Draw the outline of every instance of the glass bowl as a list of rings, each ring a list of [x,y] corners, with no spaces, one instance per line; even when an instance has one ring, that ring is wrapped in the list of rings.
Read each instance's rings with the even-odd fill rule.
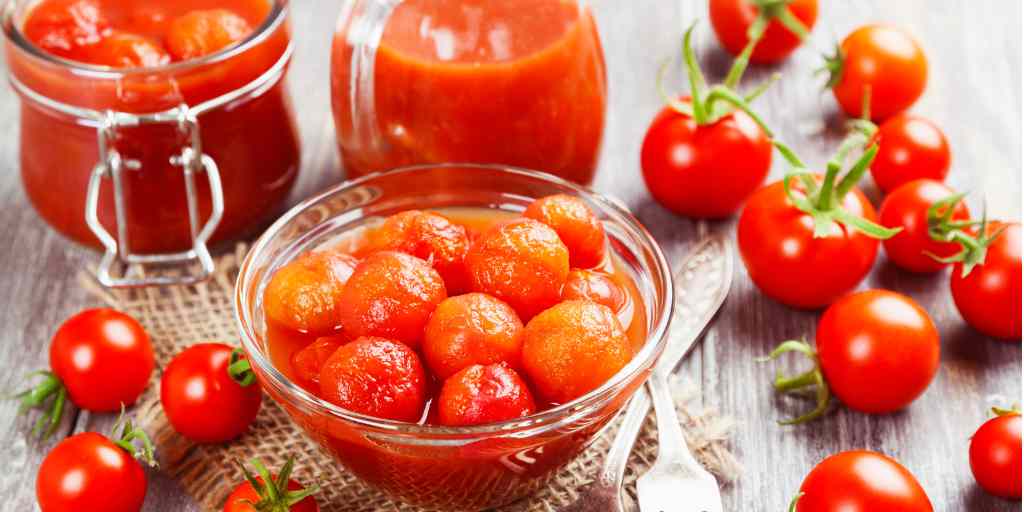
[[[263,388],[309,436],[322,445],[345,469],[399,501],[439,510],[479,510],[503,505],[532,493],[589,445],[643,383],[665,346],[673,303],[671,270],[654,239],[634,217],[615,202],[555,176],[521,169],[484,165],[448,164],[411,167],[370,175],[340,185],[302,203],[283,216],[256,242],[243,262],[236,286],[236,318],[243,346]],[[273,366],[266,348],[266,325],[262,305],[263,291],[274,271],[304,252],[336,242],[340,235],[402,210],[472,207],[521,212],[533,199],[558,193],[581,197],[604,223],[612,252],[635,281],[647,313],[647,338],[632,361],[602,386],[573,401],[525,418],[480,426],[454,428],[384,420],[348,411],[308,392]]]

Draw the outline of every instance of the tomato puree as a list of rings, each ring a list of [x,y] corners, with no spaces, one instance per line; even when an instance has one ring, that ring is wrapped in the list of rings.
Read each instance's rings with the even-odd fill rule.
[[[515,2],[476,0],[412,0],[398,3],[387,22],[374,60],[372,90],[361,88],[364,70],[353,72],[354,38],[343,24],[334,42],[332,71],[333,105],[341,155],[349,177],[404,165],[437,162],[499,163],[542,170],[585,184],[593,180],[604,125],[606,98],[605,68],[595,23],[590,11],[566,0],[522,0]]]

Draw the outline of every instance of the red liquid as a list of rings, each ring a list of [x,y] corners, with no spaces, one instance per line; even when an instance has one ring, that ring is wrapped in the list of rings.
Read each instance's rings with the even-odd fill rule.
[[[260,96],[210,111],[199,118],[203,150],[217,162],[224,192],[225,214],[211,242],[239,237],[266,222],[281,207],[294,182],[300,160],[294,113],[281,79]],[[49,63],[25,53],[9,41],[6,48],[11,75],[31,89],[58,102],[101,111],[110,110],[138,113],[161,111],[186,103],[193,106],[248,84],[272,67],[282,57],[291,39],[285,23],[258,44],[240,54],[215,62],[178,69],[162,67],[136,69],[117,78],[86,77],[66,66]],[[80,120],[48,111],[26,98],[21,108],[21,170],[25,191],[40,215],[60,232],[81,243],[99,247],[99,243],[85,224],[85,199],[88,180],[99,158],[95,126],[83,126]],[[179,154],[185,141],[173,124],[119,128],[114,146],[124,158],[139,160],[142,169],[124,172],[127,232],[131,250],[140,253],[179,251],[192,247],[182,167],[170,165],[169,156]],[[172,20],[194,9],[226,8],[242,18],[257,32],[272,10],[268,0],[141,0],[137,1],[101,0],[97,4],[111,31],[145,37],[158,48],[164,44]],[[63,0],[45,0],[31,10],[21,28],[40,45],[47,32],[38,28],[46,11]],[[112,180],[105,179],[101,187],[99,218],[109,232],[116,233]],[[211,211],[210,191],[204,174],[196,176],[201,225]],[[94,48],[88,46],[56,51],[63,58],[93,63]]]
[[[535,491],[556,471],[578,454],[631,395],[630,391],[607,405],[606,409],[563,429],[525,438],[494,438],[460,446],[400,445],[369,439],[364,430],[347,423],[291,408],[283,397],[274,397],[313,438],[329,449],[338,460],[359,477],[408,502],[448,510],[477,510],[501,505]],[[291,364],[292,355],[314,341],[315,337],[270,324],[266,334],[267,353],[276,369],[314,395],[319,395],[319,387],[298,377]],[[615,259],[603,268],[626,292],[629,304],[619,317],[636,351],[647,341],[647,319],[645,306],[633,278]],[[453,221],[466,226],[472,238],[493,224],[514,216],[507,212],[473,209],[450,209],[440,212]],[[342,238],[333,247],[356,253],[364,246],[362,233]],[[419,424],[436,424],[436,410],[428,400]],[[438,382],[430,388],[433,398],[441,390]],[[538,404],[542,410],[555,404]]]
[[[373,140],[359,134],[352,111],[367,117],[369,109],[357,99],[353,107],[350,96],[352,47],[344,30],[335,37],[332,59],[332,97],[340,150],[349,177],[406,165],[435,162],[499,163],[546,171],[584,184],[593,181],[604,123],[606,99],[605,67],[593,17],[576,3],[562,0],[522,0],[517,2],[448,0],[411,0],[396,7],[384,31],[375,61],[373,103],[376,119],[368,120],[379,136]]]

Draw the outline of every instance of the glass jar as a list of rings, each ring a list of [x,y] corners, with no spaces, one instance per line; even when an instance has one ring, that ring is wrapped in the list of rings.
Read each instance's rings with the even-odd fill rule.
[[[666,260],[652,237],[632,216],[615,203],[571,183],[548,174],[503,167],[453,164],[415,167],[366,176],[334,188],[291,209],[257,241],[242,264],[236,287],[236,314],[243,347],[264,390],[285,409],[294,421],[350,472],[401,501],[444,511],[479,510],[503,505],[536,491],[556,472],[584,450],[642,384],[665,345],[673,305],[672,278]],[[569,194],[582,198],[601,219],[609,237],[609,248],[635,282],[645,306],[645,338],[634,359],[602,386],[573,401],[524,418],[475,427],[446,427],[395,422],[351,412],[315,396],[274,367],[269,353],[266,321],[262,303],[265,287],[276,270],[304,252],[336,243],[344,234],[406,209],[483,208],[520,212],[534,199],[553,194]]]
[[[607,98],[605,65],[597,28],[587,1],[576,0],[347,0],[341,12],[332,49],[332,104],[340,152],[348,178],[402,166],[427,163],[462,162],[505,164],[544,171],[585,185],[593,182],[604,127]]]
[[[294,114],[284,80],[292,52],[287,0],[268,0],[267,19],[244,40],[217,52],[195,59],[154,67],[118,69],[66,60],[43,51],[22,35],[21,28],[36,2],[29,0],[10,0],[3,6],[2,19],[10,81],[21,100],[20,167],[25,192],[40,215],[55,229],[77,242],[106,250],[97,275],[106,286],[130,286],[195,282],[214,270],[207,245],[236,238],[263,226],[282,208],[299,170],[299,145]],[[175,277],[115,277],[115,265],[124,264],[167,264],[199,261],[198,272]]]

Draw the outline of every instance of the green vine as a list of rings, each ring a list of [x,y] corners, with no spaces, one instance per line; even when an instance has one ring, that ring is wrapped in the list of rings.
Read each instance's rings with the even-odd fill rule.
[[[795,418],[779,421],[779,425],[790,425],[801,424],[819,418],[827,412],[831,398],[831,393],[823,374],[816,351],[805,341],[798,340],[789,340],[782,343],[766,357],[757,359],[760,363],[774,360],[787,352],[796,352],[804,355],[813,362],[813,367],[805,372],[791,376],[782,375],[781,371],[777,372],[773,384],[776,391],[780,393],[786,393],[803,392],[813,387],[816,400],[816,408]],[[793,500],[794,507],[797,500]]]
[[[13,397],[20,401],[19,414],[23,414],[29,410],[37,408],[44,410],[37,420],[32,430],[32,436],[40,436],[44,439],[49,438],[56,430],[63,414],[64,406],[67,401],[67,390],[61,381],[52,371],[38,371],[29,374],[28,379],[36,377],[44,377],[41,381],[27,390],[17,394]]]
[[[981,221],[952,221],[952,216],[956,205],[966,195],[961,193],[943,199],[932,204],[927,213],[930,237],[935,241],[957,243],[960,247],[959,252],[949,257],[940,257],[931,253],[926,253],[935,260],[945,264],[962,263],[962,276],[966,277],[977,266],[983,264],[987,256],[988,247],[1008,228],[1004,225],[988,235],[988,224],[987,211],[983,209]],[[973,235],[969,232],[977,226],[977,234]]]
[[[133,424],[131,420],[125,413],[124,405],[122,404],[121,412],[119,417],[112,429],[112,439],[114,443],[131,454],[135,458],[140,460],[152,467],[157,467],[154,445],[146,433],[140,428]],[[141,448],[135,445],[136,440],[141,443]]]
[[[288,486],[290,477],[294,464],[294,458],[289,457],[285,464],[278,473],[275,480],[259,459],[251,459],[250,464],[256,469],[257,475],[253,475],[242,463],[238,463],[246,479],[259,497],[259,501],[255,503],[250,502],[246,503],[259,512],[287,512],[296,504],[318,492],[318,486],[314,486],[297,490],[290,490]]]

